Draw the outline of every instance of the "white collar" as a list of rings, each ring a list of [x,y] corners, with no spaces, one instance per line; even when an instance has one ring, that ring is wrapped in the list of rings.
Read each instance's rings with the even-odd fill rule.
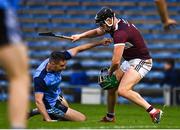
[[[120,21],[120,19],[119,19],[115,26],[115,31],[118,30],[118,25]]]

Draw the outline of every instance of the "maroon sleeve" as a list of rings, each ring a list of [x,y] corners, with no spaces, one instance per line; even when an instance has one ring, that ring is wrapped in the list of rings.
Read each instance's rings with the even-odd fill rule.
[[[128,36],[126,32],[124,31],[119,31],[117,30],[114,34],[113,38],[114,40],[114,44],[123,43],[127,42]]]

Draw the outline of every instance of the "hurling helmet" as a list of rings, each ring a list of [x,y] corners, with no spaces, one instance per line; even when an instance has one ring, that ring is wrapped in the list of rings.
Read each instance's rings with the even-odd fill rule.
[[[112,11],[113,10],[107,7],[104,7],[98,11],[95,17],[95,22],[98,24],[104,23],[104,22],[107,18],[111,18],[114,17],[114,12]]]

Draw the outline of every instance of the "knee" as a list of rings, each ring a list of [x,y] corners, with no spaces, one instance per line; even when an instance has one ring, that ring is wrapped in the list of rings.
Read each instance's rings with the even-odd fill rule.
[[[30,78],[29,74],[25,74],[21,75],[18,75],[20,76],[10,78],[10,82],[13,82],[20,83],[26,86],[29,85],[30,85]]]
[[[15,76],[10,76],[9,78],[10,84],[14,86],[15,85],[17,87],[22,87],[23,86],[22,90],[23,89],[28,88],[31,86],[30,82],[31,84],[29,75],[20,75],[22,76],[13,77]]]
[[[9,76],[9,80],[12,81],[26,82],[30,82],[30,76],[28,71],[23,71],[23,72],[18,70],[18,69],[15,70],[10,72],[8,76]]]
[[[79,119],[79,121],[86,121],[86,119],[87,119],[85,115],[82,114]]]
[[[125,89],[127,88],[121,87],[118,89],[118,95],[121,96],[126,97],[127,91],[129,90]]]

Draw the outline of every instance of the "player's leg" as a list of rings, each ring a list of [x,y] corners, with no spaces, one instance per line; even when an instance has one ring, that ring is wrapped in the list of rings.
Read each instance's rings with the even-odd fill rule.
[[[1,64],[6,71],[7,72],[10,83],[9,94],[9,116],[11,127],[16,128],[25,128],[26,126],[26,120],[28,105],[29,86],[30,82],[28,68],[28,62],[27,51],[25,46],[21,44],[16,44],[12,45],[8,45],[0,48],[0,58]]]
[[[130,100],[140,106],[145,108],[145,109],[151,116],[154,122],[157,123],[160,121],[162,111],[158,109],[157,110],[150,105],[145,99],[140,96],[140,94],[132,90],[135,84],[137,84],[148,71],[150,71],[152,64],[151,59],[150,62],[146,63],[143,61],[144,62],[139,62],[137,66],[133,65],[133,68],[132,66],[126,71],[121,80],[120,84],[118,88],[118,93],[119,95],[124,97]],[[138,62],[136,60],[132,62]],[[142,65],[143,64],[145,65]]]
[[[114,110],[116,102],[117,94],[117,88],[113,88],[113,89],[108,90],[107,99],[107,114],[99,121],[104,122],[115,122],[115,114]]]
[[[69,105],[66,99],[61,95],[60,94],[59,99],[61,104],[67,107],[69,107]]]
[[[101,120],[101,122],[114,122],[115,120],[115,114],[114,110],[116,102],[117,96],[117,88],[113,88],[113,89],[108,90],[107,101],[107,112],[106,116],[104,116]],[[119,69],[113,74],[115,74],[117,79],[120,81],[122,77],[124,72],[120,69]]]
[[[170,29],[170,26],[175,25],[178,23],[174,20],[170,18],[169,17],[167,9],[167,5],[165,0],[155,0],[156,5],[158,10],[158,12],[161,18],[161,20],[164,25],[164,29],[166,30]]]
[[[40,113],[38,109],[39,108],[35,108],[29,111],[31,112],[28,112],[28,119],[36,115],[39,115]],[[59,96],[59,100],[60,102],[59,103],[67,107],[69,107],[69,105],[66,99],[61,95]]]
[[[150,105],[150,104],[145,101],[138,93],[132,90],[132,89],[136,83],[138,83],[140,81],[141,77],[138,72],[131,67],[128,71],[126,71],[121,80],[120,84],[118,88],[118,93],[119,95],[124,97],[143,107],[146,109],[148,109]]]
[[[68,108],[68,109],[64,116],[65,119],[71,121],[85,121],[86,120],[86,116],[80,112],[70,108]]]
[[[62,96],[60,96],[59,99],[62,105],[65,105],[63,106],[68,107],[68,109],[63,118],[66,120],[75,121],[85,121],[86,120],[86,116],[80,112],[73,109],[69,107],[69,105],[65,98]]]
[[[47,110],[47,111],[49,115],[52,120],[60,120],[75,121],[84,121],[86,120],[86,116],[83,114],[77,111],[62,104],[61,103],[59,100],[57,100],[55,106],[52,108]]]
[[[117,98],[117,88],[113,88],[113,89],[108,90],[108,95],[107,99],[108,107],[108,113],[114,113],[114,110]],[[113,73],[115,74],[115,75],[119,82],[120,80],[121,82],[121,79],[124,73],[121,69],[119,69]]]

